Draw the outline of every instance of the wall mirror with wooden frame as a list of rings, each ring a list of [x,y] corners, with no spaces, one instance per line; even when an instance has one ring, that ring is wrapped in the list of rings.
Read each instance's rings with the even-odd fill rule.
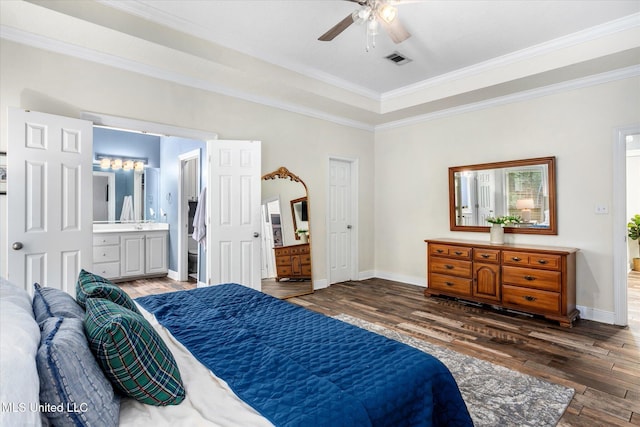
[[[522,223],[505,227],[505,233],[538,234],[557,235],[556,204],[555,157],[536,158],[453,167],[449,167],[449,196],[450,230],[457,231],[487,232],[490,225],[486,218],[510,215],[522,217]]]
[[[283,166],[262,176],[262,291],[275,297],[283,299],[313,293],[311,254],[311,237],[309,199],[306,185],[302,179]]]

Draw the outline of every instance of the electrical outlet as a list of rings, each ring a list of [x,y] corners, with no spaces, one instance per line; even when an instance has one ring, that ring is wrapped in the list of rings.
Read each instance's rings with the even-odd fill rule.
[[[594,209],[595,214],[608,214],[608,206],[606,205],[595,205],[595,211]]]

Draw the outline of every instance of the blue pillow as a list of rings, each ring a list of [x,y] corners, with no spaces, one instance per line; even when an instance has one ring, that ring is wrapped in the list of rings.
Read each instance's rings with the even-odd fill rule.
[[[138,314],[141,314],[132,299],[121,289],[109,280],[98,275],[86,271],[82,269],[79,275],[76,285],[76,300],[82,307],[86,307],[86,300],[92,298],[100,298],[109,300]]]
[[[75,301],[71,295],[59,289],[48,287],[43,287],[36,282],[34,285],[34,294],[32,307],[36,321],[40,323],[50,317],[60,317],[77,318],[83,320],[85,313],[84,309]]]
[[[52,317],[45,320],[41,325],[41,342],[36,358],[40,381],[40,399],[43,411],[52,425],[59,426],[100,426],[109,427],[118,425],[120,402],[111,385],[91,353],[85,334],[82,320],[74,318]],[[56,409],[47,412],[47,408]]]

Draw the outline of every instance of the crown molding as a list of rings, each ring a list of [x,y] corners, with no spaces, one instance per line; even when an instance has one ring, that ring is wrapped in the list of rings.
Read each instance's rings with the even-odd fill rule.
[[[350,119],[291,103],[253,94],[206,81],[120,57],[53,39],[12,27],[0,26],[0,38],[61,54],[109,66],[198,89],[255,103],[370,132],[391,129],[465,113],[554,94],[561,92],[627,78],[640,76],[640,66],[633,66],[596,75],[538,88],[435,112],[376,125]],[[628,20],[619,20],[617,29],[628,28]],[[600,34],[605,31],[613,32],[613,26],[607,29],[601,29]],[[636,14],[634,19],[640,19],[640,14]]]
[[[375,131],[392,129],[456,115],[523,101],[556,94],[563,92],[640,76],[640,65],[636,65],[595,75],[524,91],[487,100],[442,110],[436,112],[412,117],[405,119],[389,122],[375,126]]]
[[[82,47],[3,25],[0,28],[0,38],[61,54],[105,65],[198,89],[243,100],[250,102],[275,108],[367,131],[373,131],[373,126],[369,124],[326,113],[322,111],[304,107],[270,98],[253,94],[210,82],[163,69],[113,55]]]
[[[445,74],[381,94],[380,98],[382,102],[401,97],[419,90],[424,90],[442,84],[458,80],[496,69],[566,48],[584,43],[622,31],[628,30],[640,27],[640,12],[607,23],[596,26],[508,54]]]

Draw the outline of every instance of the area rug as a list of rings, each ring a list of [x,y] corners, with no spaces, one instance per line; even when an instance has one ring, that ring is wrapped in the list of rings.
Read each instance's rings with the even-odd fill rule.
[[[340,320],[406,344],[437,357],[449,368],[457,382],[472,418],[476,426],[556,426],[560,418],[569,404],[574,394],[574,389],[555,384],[497,365],[441,347],[357,318],[342,314],[334,317]]]

